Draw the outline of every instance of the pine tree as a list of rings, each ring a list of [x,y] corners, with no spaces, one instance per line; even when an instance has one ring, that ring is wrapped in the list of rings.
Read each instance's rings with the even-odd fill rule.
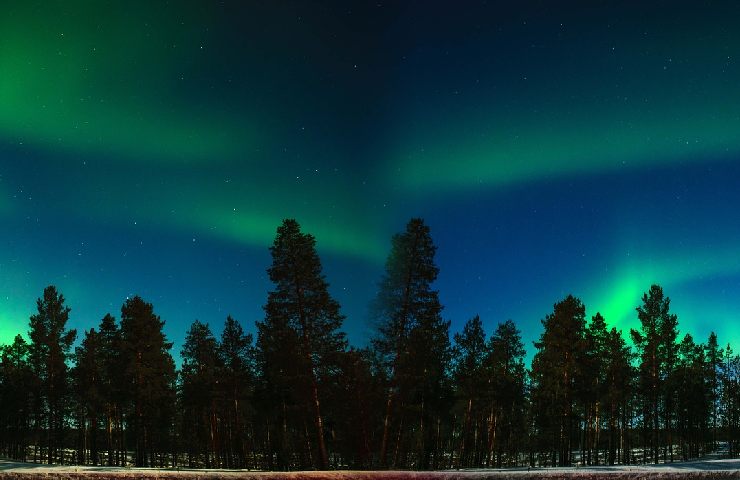
[[[275,355],[291,356],[296,384],[291,386],[297,394],[293,397],[312,412],[313,427],[317,456],[314,465],[320,469],[326,469],[328,465],[328,453],[325,441],[324,416],[321,409],[322,396],[321,385],[329,380],[346,348],[345,334],[340,330],[344,319],[340,312],[339,305],[330,295],[315,246],[316,241],[312,235],[302,233],[296,220],[286,219],[279,228],[271,251],[273,262],[267,272],[276,289],[269,292],[265,312],[265,321],[258,324],[260,347],[263,351],[266,370],[270,375],[274,370]],[[313,452],[307,435],[307,453],[313,457]],[[289,341],[285,344],[274,342],[278,337]],[[285,346],[294,347],[294,351],[286,351]]]
[[[187,449],[189,467],[194,467],[193,461],[198,449],[201,447],[206,468],[219,467],[220,452],[216,444],[219,434],[217,430],[218,420],[216,406],[219,402],[221,394],[219,382],[222,370],[221,360],[218,354],[218,344],[208,325],[196,320],[188,330],[181,353],[182,364],[181,375],[181,399],[184,433]]]
[[[248,428],[252,420],[252,406],[255,384],[255,355],[252,334],[245,334],[240,324],[229,315],[225,322],[218,350],[222,370],[220,383],[223,392],[222,417],[225,427],[225,459],[227,468],[247,468],[247,459],[253,439],[248,436]]]
[[[383,362],[388,383],[383,426],[379,456],[380,466],[395,465],[399,459],[404,421],[409,422],[414,420],[404,417],[404,409],[409,406],[406,402],[415,402],[414,393],[417,387],[419,361],[411,356],[411,343],[418,328],[436,329],[441,330],[443,326],[440,317],[442,308],[436,291],[431,288],[439,271],[434,262],[435,248],[428,228],[421,219],[413,219],[408,222],[405,233],[395,235],[392,240],[392,248],[386,263],[386,272],[381,281],[375,307],[378,321],[378,332],[372,342],[377,353]],[[392,462],[387,459],[392,430],[394,426],[398,428]]]
[[[31,367],[39,387],[36,393],[36,424],[37,436],[44,428],[46,432],[46,461],[51,464],[57,459],[62,458],[62,445],[68,408],[69,384],[67,361],[70,355],[70,349],[76,337],[76,330],[66,328],[70,310],[65,304],[65,298],[52,286],[47,286],[43,293],[43,297],[37,300],[37,314],[30,316],[29,337],[31,341],[29,354]]]
[[[155,456],[165,452],[171,436],[173,409],[175,402],[175,369],[174,362],[169,352],[172,346],[167,340],[162,330],[164,323],[154,312],[151,304],[136,296],[128,299],[121,308],[121,359],[127,404],[126,423],[131,430],[134,441],[135,467],[156,466],[155,458],[159,458],[161,466],[162,456]]]
[[[525,393],[526,371],[524,364],[525,351],[520,332],[511,319],[499,324],[487,343],[485,356],[483,362],[483,377],[486,383],[484,392],[487,410],[486,431],[487,442],[485,452],[485,465],[501,467],[504,454],[514,461],[515,466],[521,440],[526,437],[525,414]]]
[[[728,453],[731,458],[738,454],[738,432],[740,425],[740,357],[734,353],[729,343],[723,350],[722,365],[720,371],[721,393],[721,399],[719,412],[722,426],[725,431],[728,445]]]
[[[576,396],[581,378],[581,370],[585,356],[585,307],[579,299],[570,295],[555,305],[553,313],[548,315],[542,322],[545,330],[540,339],[535,345],[538,350],[533,360],[532,366],[534,410],[538,412],[537,423],[541,434],[550,438],[550,442],[552,463],[561,466],[572,465],[572,449],[576,443],[575,428],[578,424],[578,416],[575,410]]]
[[[375,360],[371,350],[352,348],[342,356],[339,377],[332,385],[336,392],[330,396],[331,403],[327,403],[327,408],[335,414],[330,429],[336,447],[335,454],[340,455],[342,465],[346,465],[353,469],[369,469],[372,465],[372,442],[377,432],[376,427],[382,422],[381,411],[377,406],[382,404],[384,394],[382,380],[376,375]]]
[[[605,378],[607,362],[606,352],[608,333],[606,322],[602,315],[598,312],[592,318],[585,331],[585,354],[581,369],[581,379],[579,387],[579,395],[581,404],[583,408],[584,421],[583,438],[585,463],[589,465],[593,463],[598,464],[598,449],[601,426],[600,421],[603,416],[603,399],[609,387]]]
[[[0,361],[0,419],[2,431],[2,448],[5,455],[16,460],[26,461],[26,448],[30,439],[31,416],[33,412],[32,392],[33,374],[29,362],[29,346],[21,335],[17,335],[12,344],[3,346]]]
[[[99,417],[103,410],[104,401],[102,380],[104,370],[100,336],[93,328],[86,332],[81,345],[75,349],[75,365],[72,374],[77,407],[78,429],[78,463],[84,464],[90,461],[94,466],[99,464],[98,433]],[[88,449],[90,453],[89,459],[87,455]]]
[[[261,436],[266,464],[264,468],[269,470],[278,469],[289,470],[293,465],[293,453],[300,448],[296,439],[301,431],[302,420],[308,401],[304,401],[302,392],[310,389],[310,385],[305,385],[305,370],[298,355],[300,339],[284,318],[273,317],[268,320],[257,322],[256,363],[259,374],[256,384],[255,401],[259,411]],[[312,449],[308,447],[309,454]]]
[[[707,364],[707,370],[706,374],[707,378],[709,391],[710,417],[711,434],[710,441],[710,448],[713,452],[717,450],[717,441],[720,393],[721,384],[720,377],[722,362],[722,352],[718,344],[717,335],[713,332],[711,332],[707,341],[705,353]]]
[[[612,465],[619,461],[621,452],[621,463],[629,463],[628,431],[630,414],[629,407],[632,399],[633,381],[634,374],[632,366],[633,356],[622,335],[621,331],[612,328],[607,336],[604,353],[605,365],[605,379],[607,387],[604,397],[608,430],[607,455],[607,464]]]
[[[454,334],[454,347],[453,376],[458,409],[462,408],[462,421],[460,427],[460,438],[457,468],[472,466],[470,447],[471,437],[474,444],[478,436],[470,432],[479,428],[478,419],[473,419],[476,413],[481,410],[482,394],[485,388],[484,363],[486,352],[486,337],[480,317],[476,315],[465,324],[461,333]],[[476,447],[475,443],[472,448]]]
[[[661,446],[669,445],[663,452],[664,462],[667,458],[667,449],[672,453],[671,422],[673,415],[673,396],[670,390],[671,384],[668,380],[672,374],[677,360],[677,316],[669,312],[670,299],[664,296],[662,288],[657,285],[652,285],[649,292],[643,295],[643,305],[637,307],[638,317],[641,323],[641,331],[631,330],[632,340],[637,350],[640,361],[638,387],[643,407],[643,443],[648,447],[652,460],[657,463]],[[661,437],[661,433],[665,434],[665,441]]]
[[[413,446],[409,449],[415,451],[415,467],[422,469],[436,469],[443,456],[441,445],[442,428],[446,427],[449,422],[448,414],[453,401],[449,367],[451,360],[451,345],[449,337],[450,322],[438,315],[421,317],[417,326],[410,333],[408,345],[408,363],[404,369],[408,373],[407,382],[410,394],[407,398],[406,405],[410,423],[414,422],[416,433]]]
[[[100,387],[105,417],[105,447],[108,466],[121,465],[124,445],[123,437],[124,433],[123,422],[122,400],[126,397],[127,392],[123,383],[123,360],[121,352],[121,332],[114,317],[107,313],[99,323],[98,334],[100,343],[99,348],[102,364]]]
[[[690,334],[686,334],[679,346],[678,357],[674,373],[671,379],[675,384],[673,391],[675,396],[676,416],[676,427],[678,434],[682,457],[683,461],[700,456],[701,443],[701,437],[706,428],[709,411],[709,385],[706,375],[706,363],[704,353],[704,346],[696,344]]]

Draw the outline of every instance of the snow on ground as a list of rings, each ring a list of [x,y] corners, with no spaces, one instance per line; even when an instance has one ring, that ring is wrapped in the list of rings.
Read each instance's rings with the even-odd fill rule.
[[[740,459],[721,459],[659,465],[599,467],[554,468],[486,470],[480,469],[425,472],[411,471],[338,471],[316,472],[268,472],[213,470],[168,470],[110,467],[99,467],[53,466],[0,460],[0,480],[170,480],[234,480],[238,479],[257,480],[477,480],[533,480],[537,479],[556,480],[680,480],[684,479],[699,480],[740,480]]]

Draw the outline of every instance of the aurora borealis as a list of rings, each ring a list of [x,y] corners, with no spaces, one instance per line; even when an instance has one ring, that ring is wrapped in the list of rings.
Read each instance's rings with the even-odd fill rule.
[[[107,311],[117,315],[125,297],[137,294],[152,302],[178,352],[186,327],[197,318],[218,330],[229,312],[252,331],[268,291],[269,245],[281,218],[294,217],[316,237],[328,280],[347,317],[345,328],[354,344],[364,344],[370,330],[368,311],[392,236],[414,215],[426,218],[438,247],[440,297],[454,330],[478,313],[489,331],[510,317],[522,330],[529,349],[553,303],[570,293],[582,298],[590,316],[600,310],[610,324],[626,329],[637,324],[634,309],[652,282],[660,283],[671,298],[681,329],[704,341],[711,330],[740,348],[740,162],[740,38],[736,26],[740,3],[653,2],[649,4],[546,2],[389,3],[227,2],[23,2],[3,3],[0,24],[0,342],[26,330],[35,300],[48,284],[56,284],[72,308],[71,327],[94,327]]]

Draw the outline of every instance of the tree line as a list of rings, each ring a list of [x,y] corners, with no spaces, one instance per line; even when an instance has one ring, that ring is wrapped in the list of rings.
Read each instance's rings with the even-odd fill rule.
[[[438,274],[430,228],[420,219],[413,219],[394,237],[373,308],[376,331],[366,348],[350,347],[342,330],[344,318],[324,276],[313,236],[302,232],[296,220],[286,220],[277,228],[268,275],[273,284],[264,307],[264,318],[256,322],[256,339],[229,315],[217,339],[208,323],[192,322],[180,354],[182,365],[178,372],[160,319],[152,305],[138,296],[126,299],[118,319],[107,313],[96,328],[84,331],[76,348],[77,332],[67,327],[70,308],[54,286],[46,287],[29,322],[29,333],[2,347],[0,358],[0,455],[23,461],[121,466],[264,469],[271,470],[347,468],[363,469],[404,468],[413,469],[654,463],[697,458],[713,451],[735,455],[740,445],[740,359],[713,334],[702,344],[689,334],[679,335],[678,320],[660,286],[652,285],[635,308],[641,328],[628,332],[630,343],[598,313],[587,320],[583,303],[572,295],[558,302],[545,317],[530,369],[525,367],[525,349],[518,327],[509,319],[488,333],[477,315],[451,338],[434,283]]]

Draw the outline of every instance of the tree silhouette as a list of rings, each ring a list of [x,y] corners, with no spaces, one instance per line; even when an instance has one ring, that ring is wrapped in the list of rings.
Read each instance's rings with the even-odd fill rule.
[[[3,346],[0,361],[0,419],[2,431],[2,449],[8,457],[26,461],[26,449],[30,440],[29,433],[33,411],[33,397],[34,375],[29,362],[30,347],[21,335],[16,335],[12,344]]]
[[[457,408],[462,408],[462,421],[460,427],[460,436],[457,468],[470,466],[474,463],[471,459],[470,447],[466,449],[471,442],[475,443],[476,434],[471,433],[471,429],[477,431],[480,426],[475,414],[481,411],[482,395],[486,386],[486,377],[484,373],[484,361],[486,354],[486,336],[479,316],[475,316],[464,325],[462,332],[454,334],[454,356],[453,379],[455,387]]]
[[[101,394],[104,403],[105,419],[105,441],[107,456],[107,465],[121,465],[124,458],[123,402],[127,393],[123,379],[123,360],[121,352],[121,332],[112,315],[106,314],[101,321],[98,328],[99,346],[102,368],[100,383]]]
[[[187,448],[189,468],[194,466],[194,457],[200,448],[204,458],[205,468],[219,466],[220,453],[217,443],[219,435],[217,405],[220,401],[223,393],[219,383],[222,373],[222,364],[218,352],[218,344],[208,325],[196,320],[189,329],[181,353],[182,362],[181,377],[181,404],[183,419],[183,435]]]
[[[514,466],[519,452],[523,445],[522,440],[527,437],[524,415],[526,410],[525,385],[527,373],[524,364],[525,349],[521,339],[521,333],[511,319],[499,324],[487,343],[487,351],[484,361],[484,375],[486,380],[485,397],[487,404],[487,443],[485,455],[485,465],[501,467],[503,454],[508,454],[509,459],[514,459]]]
[[[93,329],[86,331],[82,343],[75,351],[75,366],[72,371],[72,375],[77,407],[78,449],[78,463],[91,463],[98,466],[99,461],[98,428],[100,415],[104,409],[103,376],[104,370],[100,335]],[[89,449],[89,458],[87,454]]]
[[[422,219],[411,219],[403,232],[394,236],[374,307],[377,330],[366,348],[349,347],[341,328],[344,319],[323,275],[313,236],[303,233],[295,220],[285,220],[277,230],[268,272],[273,285],[264,308],[264,318],[256,322],[257,342],[229,315],[218,340],[206,322],[192,322],[180,352],[181,368],[177,373],[163,326],[152,305],[138,297],[128,298],[121,308],[120,326],[109,313],[85,335],[70,355],[77,331],[67,328],[70,310],[55,286],[46,287],[29,322],[28,340],[18,334],[10,345],[0,346],[0,456],[37,462],[156,467],[187,465],[194,468],[305,469],[395,467],[421,469],[667,462],[700,458],[713,451],[734,456],[740,451],[740,358],[729,346],[721,348],[714,332],[703,345],[687,332],[678,340],[678,320],[660,286],[653,284],[635,309],[641,327],[630,331],[633,346],[598,312],[586,323],[584,303],[572,295],[555,304],[542,321],[543,329],[528,373],[521,333],[511,319],[498,324],[488,340],[480,317],[469,319],[450,341],[450,322],[442,318],[438,292],[432,288],[438,272],[434,259],[436,248]]]
[[[126,403],[125,412],[126,424],[132,432],[134,452],[134,464],[138,467],[163,465],[162,454],[166,452],[170,441],[175,400],[175,364],[169,352],[172,346],[162,331],[164,323],[154,312],[151,304],[146,302],[137,295],[126,300],[121,309],[121,349],[122,377],[126,390],[122,393]]]
[[[46,461],[52,463],[57,460],[64,461],[62,445],[67,416],[69,391],[68,370],[67,362],[72,344],[76,337],[76,330],[66,328],[70,310],[66,305],[63,295],[57,292],[56,287],[50,285],[44,289],[43,296],[37,300],[37,313],[30,317],[29,327],[30,349],[29,353],[30,363],[37,384],[35,406],[35,424],[38,436],[45,428]]]
[[[218,353],[222,367],[220,377],[221,388],[223,393],[222,404],[222,420],[224,424],[225,462],[227,468],[244,468],[248,466],[247,459],[254,440],[248,436],[249,426],[252,421],[253,411],[252,407],[255,384],[255,355],[252,334],[245,334],[240,324],[229,315],[225,322],[220,342],[218,346]]]
[[[537,422],[541,435],[550,438],[551,457],[552,463],[561,466],[572,465],[572,452],[577,438],[574,429],[578,423],[575,407],[577,390],[582,379],[586,349],[585,338],[585,307],[579,299],[569,295],[565,300],[555,304],[553,313],[548,315],[542,322],[545,330],[540,339],[535,345],[538,350],[533,360],[532,367],[534,408],[538,413]]]
[[[339,305],[328,292],[328,285],[322,272],[321,262],[315,249],[315,240],[312,235],[302,233],[296,220],[286,219],[278,229],[271,251],[273,265],[267,270],[275,289],[269,293],[265,308],[265,320],[258,323],[259,336],[258,344],[263,356],[266,377],[280,373],[279,365],[283,365],[287,359],[292,365],[284,367],[295,377],[287,389],[294,393],[293,399],[312,411],[316,456],[314,463],[320,469],[327,469],[329,460],[325,441],[324,418],[321,408],[322,397],[321,386],[336,369],[331,367],[338,364],[340,355],[346,348],[345,334],[340,330],[344,319],[339,310]],[[309,436],[306,436],[306,453],[312,456],[314,448],[310,445]],[[285,346],[290,346],[293,350],[286,350]]]
[[[657,285],[652,285],[649,292],[644,294],[641,306],[637,307],[638,317],[641,323],[641,331],[631,329],[631,335],[640,362],[638,388],[643,407],[644,444],[649,450],[652,460],[658,463],[660,448],[667,444],[672,456],[672,443],[670,438],[673,403],[671,388],[673,383],[667,381],[673,372],[677,358],[677,317],[669,312],[670,299],[664,296],[662,288]],[[664,462],[667,455],[666,449],[663,449]],[[665,442],[661,436],[661,432],[666,437]]]
[[[397,465],[401,451],[404,427],[415,423],[414,419],[408,418],[406,410],[419,400],[419,374],[424,374],[424,358],[430,345],[425,345],[425,340],[434,343],[438,348],[436,353],[446,355],[443,336],[445,327],[440,316],[442,308],[436,291],[431,288],[439,271],[434,262],[436,249],[431,238],[429,227],[425,225],[422,219],[413,219],[408,222],[405,232],[393,236],[391,251],[386,262],[385,274],[381,281],[374,311],[378,321],[378,331],[372,343],[383,363],[388,386],[379,457],[380,466]],[[394,425],[397,430],[392,462],[388,462],[388,450]],[[441,373],[435,369],[427,372],[437,377],[434,382],[441,382]],[[416,350],[423,358],[415,358],[411,346],[415,343]]]

